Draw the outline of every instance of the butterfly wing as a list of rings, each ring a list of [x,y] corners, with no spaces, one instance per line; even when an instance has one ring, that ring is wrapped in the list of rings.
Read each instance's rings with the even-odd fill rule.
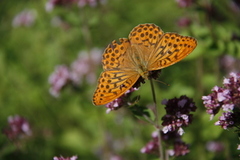
[[[133,45],[139,50],[138,53],[139,54],[138,56],[142,61],[142,63],[148,63],[150,59],[154,53],[156,47],[164,34],[164,33],[157,25],[153,24],[141,24],[133,28],[129,35],[129,39],[132,46]]]
[[[98,81],[98,85],[93,97],[93,103],[96,105],[103,105],[112,101],[115,99],[119,98],[122,95],[133,86],[138,79],[139,77],[139,75],[134,72],[129,71],[129,72],[118,70],[112,70],[110,71],[106,71],[102,72]]]
[[[118,98],[122,95],[133,86],[140,76],[134,69],[135,67],[133,63],[131,61],[127,56],[129,51],[131,51],[130,46],[129,40],[125,38],[121,38],[120,40],[119,38],[119,43],[115,41],[114,41],[108,45],[108,46],[105,50],[102,61],[104,71],[101,74],[99,79],[98,80],[98,85],[95,92],[93,96],[93,103],[96,105],[103,105],[114,100],[114,99]]]
[[[167,67],[176,63],[184,58],[188,55],[194,50],[197,45],[197,41],[194,38],[186,36],[182,36],[175,33],[164,33],[159,27],[154,24],[141,24],[137,26],[129,33],[129,38],[131,45],[135,45],[135,48],[137,48],[139,54],[138,56],[143,61],[140,63],[145,63],[148,69],[148,71],[157,70]]]
[[[178,62],[184,58],[188,55],[194,50],[197,45],[197,40],[194,38],[187,36],[182,36],[178,34],[174,33],[165,33],[157,45],[154,52],[153,51],[154,54],[150,57],[148,66],[149,70],[158,70],[169,66],[174,64]]]
[[[126,59],[124,59],[124,58],[127,53],[128,48],[129,50],[130,45],[129,40],[126,38],[120,38],[118,42],[114,40],[113,42],[109,44],[105,50],[102,58],[102,62],[103,68],[104,70],[108,70],[115,69],[124,68],[124,64],[126,64]]]

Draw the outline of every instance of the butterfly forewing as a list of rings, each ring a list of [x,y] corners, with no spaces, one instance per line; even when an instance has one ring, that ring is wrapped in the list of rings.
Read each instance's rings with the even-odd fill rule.
[[[141,24],[137,26],[133,28],[134,29],[130,32],[129,37],[130,43],[136,47],[138,47],[139,50],[147,50],[147,52],[142,52],[144,53],[139,52],[139,57],[141,57],[143,61],[148,62],[150,57],[152,57],[152,53],[155,49],[161,38],[164,33],[163,32],[159,27],[154,24]]]
[[[108,45],[108,46],[105,50],[102,59],[103,68],[104,70],[115,69],[121,67],[123,59],[123,58],[125,55],[127,50],[130,46],[129,40],[126,38],[122,38],[118,40],[120,41],[118,42],[114,41]]]
[[[149,70],[156,70],[164,68],[174,64],[178,62],[184,58],[192,52],[195,48],[197,44],[197,42],[194,38],[186,36],[182,36],[178,34],[174,33],[165,33],[157,46],[154,52],[154,56],[151,57],[149,64]]]

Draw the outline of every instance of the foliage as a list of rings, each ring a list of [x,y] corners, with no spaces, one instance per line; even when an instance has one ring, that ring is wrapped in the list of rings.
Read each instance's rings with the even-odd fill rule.
[[[52,9],[48,6],[55,1],[37,1],[24,0],[20,1],[0,1],[0,73],[1,77],[0,90],[0,106],[1,110],[0,117],[1,129],[8,128],[8,116],[19,115],[29,122],[31,135],[10,139],[4,134],[0,134],[0,159],[4,160],[11,159],[51,159],[55,156],[71,157],[75,155],[84,160],[110,159],[115,156],[124,159],[156,159],[155,156],[140,153],[141,148],[149,141],[154,128],[144,121],[135,117],[129,109],[123,108],[106,114],[106,108],[93,106],[91,100],[96,84],[97,78],[102,70],[99,60],[91,69],[92,77],[84,73],[75,84],[67,80],[68,84],[61,91],[57,98],[50,95],[49,90],[50,86],[48,82],[49,78],[56,66],[64,65],[69,69],[71,76],[74,70],[73,64],[78,57],[83,57],[92,62],[95,56],[88,58],[92,54],[101,54],[106,46],[113,40],[123,37],[127,37],[131,29],[141,23],[154,23],[162,28],[166,32],[177,32],[182,35],[194,36],[198,41],[198,46],[186,59],[170,67],[163,69],[159,79],[169,84],[169,86],[156,81],[155,85],[158,105],[164,100],[185,95],[192,98],[198,108],[194,114],[191,126],[184,128],[185,132],[183,139],[189,146],[190,152],[186,155],[176,159],[197,159],[201,160],[212,159],[236,159],[239,155],[239,151],[237,151],[238,137],[234,132],[221,129],[213,124],[216,120],[211,122],[202,101],[202,95],[208,95],[214,86],[221,84],[223,76],[227,76],[232,71],[239,72],[240,44],[240,5],[238,1],[230,0],[207,1],[203,0],[154,0],[148,1],[130,0],[98,0],[95,4],[85,3],[78,4],[73,0],[67,0],[62,3],[58,0]],[[143,106],[152,106],[152,101],[150,85],[148,81],[140,89],[131,94],[142,96],[135,101]],[[133,112],[141,114],[146,112],[144,107],[140,112],[132,107]],[[163,105],[159,105],[159,113],[165,113]],[[216,146],[211,148],[209,144]]]

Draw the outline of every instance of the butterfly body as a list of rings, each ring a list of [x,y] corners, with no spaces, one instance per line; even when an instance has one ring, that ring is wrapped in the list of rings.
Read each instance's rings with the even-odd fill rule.
[[[131,59],[132,60],[126,63],[133,63],[129,66],[132,66],[131,70],[135,70],[139,76],[140,75],[142,78],[147,79],[148,79],[149,70],[148,65],[148,61],[145,61],[141,55],[143,55],[142,50],[138,50],[139,46],[135,44],[131,44],[129,48],[129,50],[127,50],[126,54],[128,54],[127,59]]]
[[[164,33],[159,27],[154,24],[140,24],[133,29],[130,33],[128,38],[123,38],[119,39],[119,42],[113,41],[105,50],[103,56],[102,62],[104,71],[102,72],[98,81],[98,85],[93,97],[93,103],[96,105],[102,105],[110,102],[119,97],[132,87],[140,77],[147,80],[149,76],[149,71],[159,70],[174,64],[181,60],[191,53],[196,46],[197,42],[194,38],[186,36],[182,36],[175,33]]]

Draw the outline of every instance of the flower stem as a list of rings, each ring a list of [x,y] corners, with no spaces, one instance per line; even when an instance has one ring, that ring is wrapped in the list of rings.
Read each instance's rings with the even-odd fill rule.
[[[155,126],[157,130],[158,134],[159,149],[160,159],[160,160],[164,160],[163,148],[162,145],[161,132],[161,128],[159,124],[159,118],[157,105],[156,100],[156,96],[154,88],[153,81],[151,78],[150,81],[152,93],[154,104],[154,111],[153,111],[155,115]]]

